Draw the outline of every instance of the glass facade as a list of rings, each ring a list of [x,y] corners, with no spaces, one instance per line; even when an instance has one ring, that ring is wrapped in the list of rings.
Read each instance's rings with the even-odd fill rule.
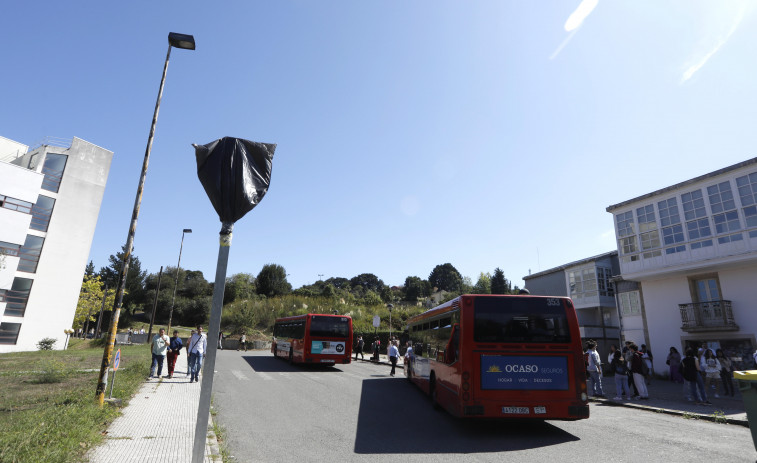
[[[7,344],[16,345],[21,326],[21,323],[0,323],[0,344]]]
[[[10,290],[3,290],[4,294],[2,296],[6,303],[6,307],[4,312],[4,316],[14,316],[23,317],[26,309],[27,303],[32,286],[33,280],[24,278],[15,277]]]
[[[45,159],[42,171],[44,175],[42,183],[42,189],[57,193],[59,190],[63,174],[67,160],[67,156],[62,154],[47,153]]]
[[[24,245],[20,248],[19,253],[20,260],[18,266],[18,270],[35,274],[44,242],[44,238],[32,235],[27,235]]]
[[[51,216],[55,203],[55,199],[43,195],[39,195],[37,201],[31,209],[32,217],[30,228],[40,231],[46,232],[48,228]]]

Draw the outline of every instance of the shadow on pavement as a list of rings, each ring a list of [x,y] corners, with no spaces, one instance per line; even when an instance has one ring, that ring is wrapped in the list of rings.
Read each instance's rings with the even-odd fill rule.
[[[402,377],[382,379],[367,379],[363,381],[354,452],[360,454],[485,453],[538,448],[580,440],[575,436],[546,422],[534,421],[470,420],[455,418],[445,412],[434,410],[428,397],[414,385]],[[389,439],[386,433],[387,429],[395,430]]]
[[[341,373],[342,371],[337,366],[315,365],[301,365],[299,364],[291,365],[285,360],[276,358],[272,356],[241,356],[252,368],[255,372],[292,372],[311,371],[328,372]]]

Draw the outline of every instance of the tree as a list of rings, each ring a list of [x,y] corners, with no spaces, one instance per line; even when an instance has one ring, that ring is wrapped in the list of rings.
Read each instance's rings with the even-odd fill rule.
[[[91,260],[85,269],[85,276],[87,276],[91,277],[95,275],[95,269],[93,261]]]
[[[481,272],[477,282],[474,286],[472,290],[475,294],[491,294],[492,290],[491,288],[492,284],[492,276],[488,273]]]
[[[257,294],[265,295],[267,297],[271,297],[289,294],[292,290],[291,284],[286,280],[286,271],[284,267],[276,264],[266,264],[261,270],[256,279],[257,286],[256,288]]]
[[[88,317],[90,322],[94,322],[102,306],[102,301],[104,294],[104,289],[99,275],[94,276],[85,276],[84,281],[80,290],[80,294],[71,328],[77,329],[84,328]],[[115,298],[115,289],[112,288],[108,290],[108,295],[105,304],[105,310],[112,310],[113,305]]]
[[[375,275],[370,273],[365,273],[354,277],[350,280],[350,284],[354,291],[355,287],[361,287],[363,290],[363,294],[370,290],[380,294],[385,286],[384,282]]]
[[[491,279],[491,294],[507,294],[511,293],[511,289],[510,282],[505,278],[504,273],[500,268],[496,268],[493,276]]]
[[[468,294],[472,293],[473,289],[473,283],[471,278],[466,276],[462,278],[461,285],[459,290],[461,294]]]
[[[224,293],[224,305],[231,303],[237,300],[246,300],[254,298],[256,293],[255,278],[252,274],[244,273],[237,273],[226,279],[226,283]]]
[[[432,289],[429,282],[416,276],[408,276],[405,281],[404,288],[404,295],[403,300],[411,302],[417,302],[418,299],[427,297],[431,295]]]
[[[450,263],[446,263],[442,265],[438,265],[434,268],[429,276],[428,280],[431,286],[444,291],[456,292],[460,290],[462,285],[462,276],[454,266]]]
[[[122,325],[127,324],[132,316],[137,307],[141,307],[153,301],[146,299],[146,294],[144,285],[148,272],[141,269],[141,263],[136,255],[132,253],[130,259],[130,263],[127,275],[122,307],[124,310],[120,318],[123,322]],[[121,251],[116,254],[109,257],[109,265],[100,269],[99,275],[102,281],[108,284],[108,288],[117,288],[121,270],[123,258],[125,251],[125,246],[122,246]]]

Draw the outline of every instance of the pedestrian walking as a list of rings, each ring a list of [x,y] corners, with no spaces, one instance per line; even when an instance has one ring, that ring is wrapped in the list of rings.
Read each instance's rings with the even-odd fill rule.
[[[197,325],[197,333],[193,334],[188,344],[190,376],[190,383],[194,381],[199,382],[198,378],[207,349],[207,336],[203,333],[203,329],[201,325]]]
[[[681,368],[683,377],[690,384],[690,394],[693,400],[698,404],[711,404],[708,399],[705,388],[704,382],[700,373],[701,370],[699,360],[695,355],[693,348],[687,348],[685,352],[685,356],[681,363]]]
[[[224,336],[222,331],[219,332],[218,345],[218,349],[223,350],[223,346],[222,344]]]
[[[191,368],[189,366],[190,357],[189,348],[189,342],[188,342],[186,346],[185,346],[187,358],[187,365],[188,363],[186,376],[189,377],[190,375]],[[191,341],[192,337],[196,334],[196,330],[192,329],[190,335],[187,341]]]
[[[173,336],[170,340],[166,357],[168,364],[168,377],[170,380],[173,376],[175,366],[177,357],[180,355],[180,352],[183,347],[182,339],[178,335],[178,331],[174,329]]]
[[[669,366],[670,380],[677,383],[682,383],[684,380],[681,374],[680,369],[681,356],[675,347],[671,346],[669,353],[667,357],[666,364]]]
[[[363,352],[364,348],[364,341],[362,336],[360,335],[358,338],[355,350],[355,360],[357,360],[357,357],[359,353],[361,357],[361,360],[364,360],[364,356]]]
[[[586,353],[588,356],[588,362],[587,371],[592,384],[591,390],[593,397],[604,397],[601,379],[602,372],[601,367],[601,361],[599,355],[596,350],[597,345],[595,341],[588,341],[587,345],[588,349]]]
[[[614,355],[617,350],[618,352],[618,349],[616,345],[612,344],[610,347],[610,350],[608,356],[608,360],[607,364],[610,365],[613,361],[615,356]],[[609,372],[612,373],[612,371]]]
[[[613,359],[610,365],[610,371],[614,373],[614,377],[616,389],[616,396],[613,400],[620,400],[624,399],[629,400],[631,399],[631,395],[627,380],[628,370],[625,359],[622,356],[620,351],[616,350],[613,355]]]
[[[238,352],[240,349],[240,348],[244,349],[245,353],[247,350],[246,339],[246,335],[243,333],[240,338],[239,340],[239,344],[237,350]]]
[[[375,339],[372,345],[372,349],[373,357],[375,362],[379,362],[380,360],[380,339],[376,336]]]
[[[399,351],[396,343],[390,341],[390,345],[388,349],[388,354],[392,367],[390,374],[390,376],[395,376],[395,370],[398,358],[399,358]]]
[[[720,374],[723,385],[724,395],[730,395],[732,398],[735,394],[734,386],[732,380],[733,373],[732,364],[731,360],[727,357],[725,355],[722,349],[716,349],[716,358],[721,365],[721,369]]]
[[[152,360],[150,374],[151,379],[155,374],[157,365],[157,377],[160,377],[162,373],[163,364],[167,349],[170,343],[170,339],[166,336],[164,328],[161,328],[158,334],[155,335],[151,343]]]

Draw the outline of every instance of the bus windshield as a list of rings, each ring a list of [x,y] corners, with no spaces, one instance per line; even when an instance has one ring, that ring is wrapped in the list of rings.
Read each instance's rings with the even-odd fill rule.
[[[314,337],[330,337],[345,338],[349,337],[349,318],[345,317],[312,316],[310,324],[310,335]]]
[[[476,297],[474,310],[475,314],[474,336],[475,342],[483,342],[510,343],[517,342],[530,343],[534,342],[549,343],[567,343],[571,341],[570,332],[565,308],[561,299],[537,297],[521,298],[497,297]]]

